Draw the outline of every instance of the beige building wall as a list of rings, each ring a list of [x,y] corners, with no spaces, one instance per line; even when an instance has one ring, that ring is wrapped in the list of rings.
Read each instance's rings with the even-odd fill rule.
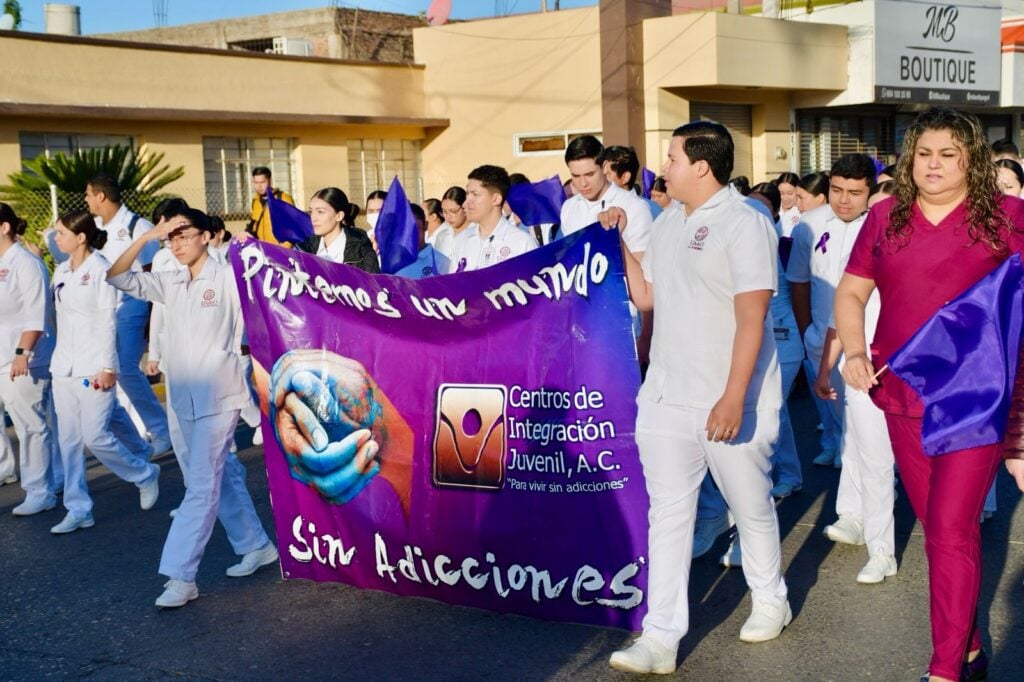
[[[422,151],[426,193],[440,194],[449,184],[465,185],[467,173],[475,166],[486,163],[501,165],[511,172],[522,172],[535,181],[556,173],[567,178],[562,152],[517,157],[514,148],[515,134],[567,131],[600,131],[602,126],[598,9],[593,7],[418,29],[414,33],[416,61],[424,65],[425,116],[448,119],[452,124],[427,142]]]

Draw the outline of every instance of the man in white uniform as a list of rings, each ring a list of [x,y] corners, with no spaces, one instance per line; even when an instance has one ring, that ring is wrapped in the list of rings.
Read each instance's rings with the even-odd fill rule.
[[[653,340],[650,368],[639,395],[636,435],[650,500],[648,610],[641,637],[629,647],[612,655],[611,666],[628,672],[669,674],[675,671],[678,643],[690,626],[687,593],[698,491],[709,468],[736,519],[744,552],[744,573],[752,594],[754,609],[739,633],[742,641],[757,642],[776,638],[792,617],[782,576],[779,528],[771,493],[770,459],[779,426],[781,381],[768,309],[776,283],[777,240],[771,222],[726,188],[735,155],[731,136],[722,125],[702,120],[675,129],[663,171],[668,194],[682,203],[680,208],[666,210],[653,227],[651,244],[642,265],[623,254],[631,298],[641,311],[656,306],[660,312]],[[602,214],[602,225],[628,227],[624,210],[615,207]]]
[[[460,272],[482,269],[530,251],[537,247],[537,243],[531,235],[517,227],[509,217],[504,215],[502,210],[510,185],[509,175],[503,168],[491,165],[484,165],[475,169],[469,174],[466,189],[466,198],[463,208],[471,225],[456,236],[451,263],[452,272]]]
[[[133,428],[116,420],[111,423],[112,432],[135,454],[144,457],[150,446],[139,437],[150,434],[153,455],[160,455],[171,448],[167,416],[142,370],[140,364],[145,347],[145,327],[149,312],[147,302],[124,295],[117,309],[118,399],[130,414],[133,408],[142,424],[142,428]],[[100,253],[112,264],[126,250],[133,240],[153,227],[149,221],[128,210],[121,202],[121,191],[116,179],[108,175],[99,175],[89,180],[85,194],[86,203],[99,228],[107,232],[107,241]],[[154,243],[142,252],[132,268],[138,271],[148,269],[160,245]]]

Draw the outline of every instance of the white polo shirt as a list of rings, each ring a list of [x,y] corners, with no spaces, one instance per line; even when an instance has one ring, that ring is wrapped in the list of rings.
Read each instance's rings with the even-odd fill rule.
[[[652,221],[651,212],[645,200],[633,193],[622,189],[610,182],[603,196],[595,201],[590,201],[578,194],[568,199],[561,207],[561,231],[563,235],[569,235],[596,222],[601,212],[614,206],[620,208],[627,214],[627,225],[621,237],[631,253],[638,253],[647,251],[650,240]]]
[[[316,255],[321,258],[337,263],[345,263],[344,255],[347,239],[343,228],[328,247],[325,238],[321,237]]]
[[[780,210],[778,225],[780,229],[782,237],[791,237],[794,229],[801,219],[801,213],[798,207],[795,205],[789,209],[784,209]]]
[[[804,334],[804,344],[808,354],[814,361],[819,361],[823,351],[824,340],[833,312],[835,289],[842,275],[857,237],[866,218],[867,212],[848,224],[836,216],[830,205],[826,204],[805,213],[793,233],[793,245],[786,273],[787,279],[793,283],[811,283],[811,308],[812,322]]]
[[[487,239],[481,238],[479,224],[473,223],[456,237],[451,262],[451,272],[471,271],[484,268],[517,256],[537,248],[536,240],[518,227],[507,216],[502,216],[491,235]]]
[[[150,273],[129,271],[111,279],[110,283],[133,297],[164,304],[167,321],[164,331],[165,344],[162,364],[166,367],[170,398],[177,417],[193,420],[246,407],[250,402],[241,354],[241,346],[244,330],[238,293],[231,267],[209,257],[198,276],[192,281],[189,271]]]
[[[133,241],[153,227],[152,223],[140,216],[131,230],[129,230],[134,213],[122,204],[110,222],[105,224],[100,216],[93,217],[97,227],[107,232],[107,241],[100,253],[112,264],[124,253]],[[160,244],[155,241],[146,245],[133,265],[133,269],[141,271],[143,265],[150,265],[153,258],[160,248]]]
[[[650,245],[642,262],[645,278],[653,284],[656,316],[651,353],[651,364],[639,395],[646,400],[709,410],[723,395],[731,366],[736,324],[733,296],[744,292],[776,289],[777,240],[772,222],[724,187],[690,215],[675,204],[664,210],[653,226]],[[781,380],[770,316],[765,315],[763,339],[744,403],[744,410],[770,410],[781,408]]]
[[[50,364],[55,338],[54,321],[48,269],[42,260],[31,253],[18,243],[14,243],[0,258],[0,373],[7,374],[15,356],[21,334],[26,331],[36,331],[43,332],[32,348],[33,356],[29,361],[29,367],[44,367]]]
[[[115,288],[106,282],[106,274],[111,265],[99,252],[94,251],[73,271],[69,259],[60,264],[54,272],[53,287],[56,314],[57,336],[50,367],[53,377],[90,377],[108,368],[117,370],[118,364],[116,349],[116,311],[121,297]]]

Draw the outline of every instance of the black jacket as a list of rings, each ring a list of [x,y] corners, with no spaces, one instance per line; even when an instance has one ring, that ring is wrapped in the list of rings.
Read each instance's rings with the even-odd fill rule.
[[[369,273],[375,274],[380,272],[378,258],[371,241],[365,231],[345,225],[343,229],[346,240],[344,254],[344,263],[356,267]],[[316,256],[322,237],[315,235],[304,242],[295,245],[296,249]]]

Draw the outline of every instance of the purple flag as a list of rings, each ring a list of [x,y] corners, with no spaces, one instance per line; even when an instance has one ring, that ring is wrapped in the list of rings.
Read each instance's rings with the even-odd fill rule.
[[[656,174],[652,171],[645,167],[641,171],[641,182],[642,194],[645,199],[650,199],[653,186],[656,179]]]
[[[552,223],[559,223],[561,207],[565,200],[565,193],[559,177],[557,175],[534,183],[524,183],[511,187],[507,199],[508,203],[512,210],[520,219],[523,225],[530,226]]]
[[[404,190],[396,175],[391,184],[381,210],[375,232],[381,260],[381,272],[388,274],[393,274],[416,261],[419,253],[419,238],[417,225]]]
[[[273,196],[272,192],[268,190],[266,195],[267,207],[271,223],[272,233],[279,242],[301,243],[312,237],[314,233],[310,217],[307,213]]]
[[[934,455],[1000,442],[1004,436],[1017,366],[1024,314],[1024,267],[1018,252],[955,299],[944,306],[909,339],[889,360],[888,367],[919,394],[925,406],[922,433],[924,452]]]

